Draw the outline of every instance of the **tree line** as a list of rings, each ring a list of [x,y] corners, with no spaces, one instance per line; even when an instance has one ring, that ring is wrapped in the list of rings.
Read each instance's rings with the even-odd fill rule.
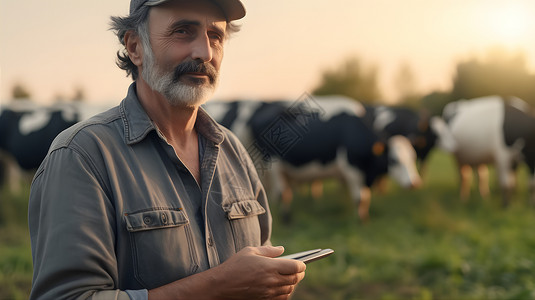
[[[450,90],[440,90],[423,93],[416,88],[415,74],[406,62],[401,65],[395,78],[395,86],[400,95],[395,104],[417,108],[424,108],[433,114],[440,114],[443,108],[447,103],[461,99],[468,99],[491,95],[497,95],[505,97],[516,96],[535,106],[535,75],[528,70],[526,58],[523,52],[512,53],[496,48],[488,51],[485,57],[473,57],[457,62]],[[383,104],[383,94],[379,85],[378,76],[379,72],[377,66],[366,66],[360,58],[354,56],[345,60],[336,68],[323,71],[318,85],[313,89],[312,94],[319,95],[338,94],[348,96],[366,104]]]
[[[535,75],[528,70],[525,54],[521,52],[511,54],[499,48],[495,48],[488,51],[485,57],[474,57],[457,62],[450,90],[440,90],[423,93],[417,88],[416,75],[408,63],[401,64],[395,77],[394,85],[400,97],[395,102],[399,105],[412,107],[416,109],[424,108],[433,114],[440,114],[444,105],[452,101],[463,99],[468,99],[490,95],[497,95],[505,97],[516,96],[535,106]],[[356,55],[344,60],[336,67],[322,72],[319,83],[312,90],[313,95],[328,95],[333,94],[344,95],[357,100],[365,104],[384,104],[383,95],[378,78],[379,68],[373,65],[366,65],[364,61]],[[87,97],[83,88],[78,86],[74,90],[72,96],[56,95],[54,100],[63,101],[67,100],[76,101],[83,101]],[[14,100],[31,98],[31,93],[22,83],[16,83],[12,89],[12,96]]]
[[[11,89],[11,96],[14,101],[27,100],[32,100],[32,95],[29,89],[21,82],[16,82]],[[66,101],[80,102],[86,100],[86,95],[85,90],[80,86],[76,86],[71,96],[66,96],[59,93],[54,96],[54,100],[59,102]]]

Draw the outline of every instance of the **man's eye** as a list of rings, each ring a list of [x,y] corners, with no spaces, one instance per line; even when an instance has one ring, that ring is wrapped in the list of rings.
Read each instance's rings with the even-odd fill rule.
[[[172,30],[173,34],[182,35],[191,35],[193,32],[192,28],[189,26],[181,26],[179,27],[175,27],[173,31]]]
[[[215,33],[211,33],[213,34],[209,34],[209,38],[216,41],[222,42],[224,39],[222,35]]]

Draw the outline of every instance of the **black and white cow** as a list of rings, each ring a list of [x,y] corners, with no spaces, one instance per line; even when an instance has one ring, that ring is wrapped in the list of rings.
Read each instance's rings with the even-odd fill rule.
[[[254,142],[254,138],[251,134],[250,122],[253,118],[268,118],[275,117],[277,113],[281,113],[294,103],[288,100],[272,101],[248,100],[240,100],[238,101],[210,101],[203,105],[203,108],[217,121],[222,125],[230,129],[240,140],[245,145],[249,145]],[[327,117],[343,112],[347,112],[355,115],[359,117],[364,117],[366,113],[365,107],[358,102],[350,98],[343,96],[334,95],[332,96],[314,96],[313,100],[319,103],[323,103],[322,108],[323,115]],[[306,95],[301,98],[296,102],[305,102],[310,96]],[[262,115],[257,114],[259,110],[262,110]]]
[[[467,199],[470,188],[468,177],[471,173],[472,168],[478,168],[480,175],[480,193],[484,196],[489,194],[487,181],[486,165],[495,164],[500,185],[503,195],[503,206],[508,205],[516,181],[515,170],[519,163],[525,162],[529,168],[531,176],[530,181],[531,199],[535,200],[534,194],[535,180],[534,174],[535,166],[535,117],[528,106],[521,100],[517,98],[505,99],[499,96],[489,96],[467,100],[461,100],[450,103],[443,109],[443,118],[447,121],[449,130],[456,143],[456,148],[452,152],[459,165],[461,182],[461,199]]]
[[[423,110],[418,112],[408,107],[378,106],[366,106],[366,114],[364,119],[379,136],[383,138],[388,138],[397,135],[401,135],[408,138],[416,151],[418,163],[421,167],[426,158],[435,145],[439,136],[443,136],[441,143],[442,147],[446,149],[452,149],[455,145],[449,136],[444,133],[446,125],[440,117],[432,116]]]
[[[49,106],[40,105],[29,101],[22,100],[13,102],[8,106],[0,106],[0,163],[4,168],[3,180],[9,181],[11,191],[19,190],[20,177],[25,173],[31,176],[34,170],[36,170],[44,158],[53,139],[63,130],[94,113],[104,108],[102,107],[71,103],[60,103]]]
[[[358,204],[359,217],[363,220],[367,220],[371,194],[369,188],[378,176],[388,173],[404,187],[414,187],[419,185],[421,181],[415,165],[416,154],[407,138],[397,135],[383,142],[362,120],[364,110],[360,103],[339,97],[334,101],[309,97],[301,101],[261,102],[246,101],[228,104],[231,109],[226,113],[215,113],[222,110],[220,104],[208,102],[205,108],[218,120],[235,132],[246,146],[251,145],[253,160],[271,158],[268,172],[274,194],[283,194],[283,202],[288,209],[290,197],[286,196],[292,182],[303,182],[332,177],[339,178],[349,188],[352,199]]]

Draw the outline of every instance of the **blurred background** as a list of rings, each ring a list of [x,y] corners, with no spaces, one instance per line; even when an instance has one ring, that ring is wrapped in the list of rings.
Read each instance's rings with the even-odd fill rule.
[[[535,1],[531,0],[378,0],[372,1],[350,0],[276,0],[264,1],[242,0],[248,10],[241,31],[226,44],[220,84],[213,100],[297,101],[304,95],[344,95],[368,106],[406,107],[416,112],[426,111],[430,115],[440,115],[448,102],[491,95],[519,97],[530,106],[535,105]],[[274,220],[273,244],[283,244],[289,253],[315,248],[333,248],[336,252],[330,257],[309,265],[306,278],[297,290],[294,299],[535,299],[535,235],[535,211],[529,201],[529,170],[522,164],[516,169],[517,183],[510,206],[504,210],[495,168],[490,166],[490,195],[482,198],[474,185],[468,198],[461,201],[459,193],[459,172],[455,159],[450,153],[434,148],[426,160],[421,188],[407,191],[387,178],[380,188],[373,187],[369,222],[362,223],[345,186],[336,180],[325,180],[321,197],[311,197],[309,184],[294,186],[291,222],[283,222],[279,201],[271,201]],[[131,81],[114,63],[120,44],[109,30],[109,16],[128,14],[128,0],[78,2],[63,0],[0,0],[0,109],[24,103],[45,107],[61,104],[82,103],[93,108],[92,112],[118,104],[125,95]],[[1,181],[10,181],[0,188],[0,299],[27,299],[31,282],[32,263],[27,225],[27,202],[32,171],[0,172]],[[0,123],[0,146],[5,139],[6,127]],[[9,175],[20,173],[14,188]]]
[[[509,0],[431,1],[417,0],[395,1],[391,0],[361,1],[340,0],[324,1],[296,0],[245,1],[247,16],[238,22],[243,25],[241,32],[227,44],[220,86],[215,97],[221,99],[296,98],[306,91],[310,92],[321,82],[323,73],[336,70],[350,61],[357,61],[364,74],[375,78],[377,91],[373,101],[397,103],[409,94],[425,95],[435,91],[451,91],[459,66],[469,64],[500,64],[516,68],[519,74],[535,72],[535,2],[528,0]],[[119,47],[118,41],[108,29],[110,15],[127,15],[129,0],[108,1],[96,0],[85,5],[65,0],[40,1],[36,0],[15,1],[1,0],[0,5],[0,99],[5,103],[11,99],[14,85],[21,85],[36,102],[49,103],[59,99],[70,99],[82,92],[86,100],[115,104],[123,98],[130,80],[115,65],[115,54]]]

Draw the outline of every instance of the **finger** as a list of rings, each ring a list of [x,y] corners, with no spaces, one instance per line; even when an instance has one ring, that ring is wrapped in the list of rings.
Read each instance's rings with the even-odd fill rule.
[[[282,286],[280,289],[280,295],[288,295],[292,294],[295,288],[295,285],[289,285],[285,286]]]
[[[259,255],[264,256],[272,258],[279,256],[283,253],[284,253],[284,247],[282,246],[276,246],[278,247],[270,246],[261,246],[256,248],[258,256]]]
[[[295,288],[295,286],[291,285],[286,285],[288,286],[283,286],[275,287],[271,288],[268,293],[264,295],[265,298],[270,300],[277,299],[285,299],[292,294]]]
[[[278,286],[290,286],[297,285],[305,276],[305,272],[302,272],[298,273],[290,275],[281,275],[279,278]]]
[[[278,262],[279,263],[278,268],[279,274],[284,275],[290,275],[298,273],[305,272],[306,268],[306,264],[302,262],[297,260],[293,260],[279,259]]]

